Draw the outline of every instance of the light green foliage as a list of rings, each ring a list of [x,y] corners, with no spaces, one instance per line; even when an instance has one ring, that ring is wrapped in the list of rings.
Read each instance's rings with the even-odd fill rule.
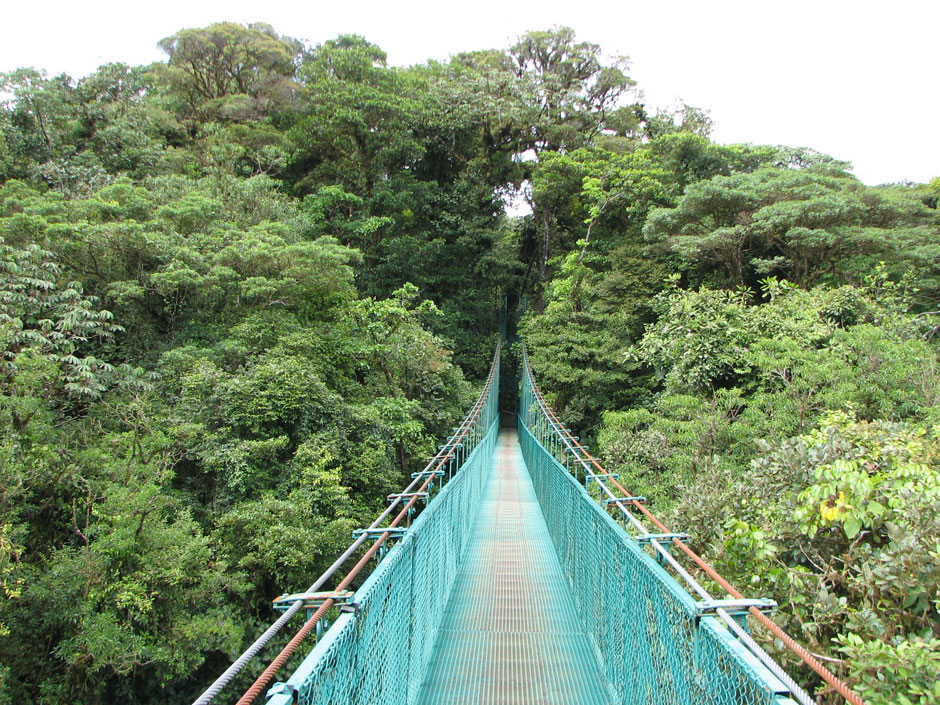
[[[650,210],[679,201],[684,184],[714,175],[753,171],[767,164],[816,163],[826,159],[799,150],[789,151],[771,147],[717,146],[692,133],[671,133],[624,153],[582,148],[569,153],[544,155],[533,174],[533,193],[543,206],[555,213],[551,250],[564,252],[550,262],[554,280],[545,291],[545,313],[526,327],[536,365],[563,417],[590,438],[600,424],[600,410],[640,400],[650,380],[631,357],[625,367],[621,352],[641,338],[644,325],[656,315],[656,296],[671,266],[670,255],[657,257],[642,244],[642,232]],[[716,291],[684,299],[665,317],[662,296],[658,313],[670,322],[659,337],[646,337],[646,358],[654,369],[670,370],[679,392],[731,378],[750,364],[740,354],[761,321],[744,321],[749,295]],[[702,326],[701,334],[683,335]],[[778,316],[787,321],[789,312]]]
[[[125,696],[131,696],[134,688],[158,687],[185,676],[201,663],[207,650],[231,647],[242,638],[241,628],[217,595],[243,587],[241,576],[215,561],[208,538],[169,489],[177,451],[166,434],[154,429],[152,381],[129,369],[127,381],[106,388],[99,375],[92,402],[73,403],[71,385],[61,387],[60,356],[49,346],[36,346],[22,350],[5,373],[0,408],[3,433],[0,503],[6,522],[3,528],[4,599],[0,606],[0,622],[7,633],[2,659],[16,675],[7,692],[20,694],[26,674],[45,673],[41,689],[31,694],[39,703],[99,697],[114,690],[116,677]]]
[[[806,614],[797,609],[795,617],[804,619],[804,628],[823,648],[836,649],[851,658],[849,669],[871,703],[899,702],[900,696],[911,702],[934,702],[938,663],[931,655],[940,604],[937,596],[940,585],[940,546],[936,539],[940,518],[937,509],[940,492],[938,441],[936,430],[919,425],[856,421],[851,415],[841,412],[828,415],[818,429],[802,437],[802,471],[794,486],[807,485],[788,502],[776,501],[776,511],[791,512],[798,526],[795,538],[784,541],[782,548],[787,549],[796,541],[812,569],[812,580],[804,580]],[[773,466],[778,454],[773,454],[769,463],[754,465],[756,473]],[[815,604],[809,601],[814,589],[818,594]]]
[[[532,150],[537,153],[564,152],[590,144],[605,128],[623,135],[634,133],[638,125],[636,106],[622,107],[621,100],[636,83],[628,77],[629,60],[621,56],[605,57],[598,45],[577,39],[572,28],[560,27],[549,30],[528,32],[520,36],[514,45],[504,52],[493,50],[462,53],[453,58],[446,71],[455,92],[466,102],[469,116],[480,124],[487,149],[510,157]],[[524,176],[527,166],[499,161],[516,188]]]
[[[909,639],[885,641],[878,636],[867,640],[856,634],[849,633],[839,639],[843,645],[840,649],[847,659],[856,664],[858,681],[854,684],[856,692],[873,705],[896,703],[900,705],[931,705],[940,701],[940,639],[915,636]]]
[[[649,236],[648,214],[652,211],[650,222],[676,211],[665,209],[690,200],[681,193],[689,184],[720,175],[741,174],[740,178],[767,165],[788,166],[802,159],[810,164],[827,163],[823,158],[816,159],[803,151],[761,146],[739,145],[719,146],[694,133],[678,131],[661,136],[647,143],[632,142],[623,150],[584,147],[570,152],[544,154],[532,168],[532,197],[538,206],[535,225],[542,228],[541,243],[524,243],[524,249],[540,249],[544,258],[544,277],[555,264],[554,277],[566,276],[557,270],[557,263],[562,262],[566,253],[577,247],[583,260],[592,246],[598,252],[591,265],[595,270],[609,265],[606,255],[627,244],[631,257],[666,263],[675,257],[664,251],[641,246],[643,233]],[[741,246],[740,237],[723,242],[725,231],[712,238],[724,255],[735,257],[733,249]],[[651,292],[659,288],[650,280],[646,287]],[[729,190],[716,188],[725,197],[730,197]],[[729,209],[746,207],[736,203]],[[552,260],[547,253],[557,253]]]
[[[918,515],[917,504],[922,503],[921,511],[937,502],[940,489],[940,476],[922,460],[934,460],[925,445],[925,430],[887,429],[888,439],[881,438],[880,427],[874,431],[865,425],[854,424],[845,412],[826,418],[823,429],[812,432],[806,438],[810,449],[831,444],[836,432],[849,439],[857,449],[849,455],[844,454],[833,462],[817,466],[814,470],[814,484],[798,496],[802,506],[795,515],[802,528],[812,538],[821,528],[834,523],[840,524],[847,539],[854,539],[862,531],[888,531],[887,524],[899,525],[909,514]],[[889,440],[886,448],[872,442]]]
[[[671,485],[675,504],[653,500],[654,506],[667,509],[667,524],[683,527],[723,575],[747,594],[773,597],[786,607],[779,613],[785,628],[815,652],[833,659],[838,671],[870,702],[933,702],[937,665],[932,653],[940,604],[936,593],[940,587],[937,496],[940,483],[937,429],[917,423],[864,422],[845,412],[823,413],[814,431],[791,438],[777,436],[758,441],[755,450],[736,449],[735,437],[756,435],[731,410],[745,399],[718,393],[712,406],[694,397],[661,399],[651,411],[639,410],[607,414],[601,437],[608,470],[619,472],[630,491],[668,498]]]
[[[701,477],[721,478],[733,471],[734,459],[726,456],[732,451],[753,439],[753,429],[738,418],[744,401],[739,390],[720,390],[709,398],[679,394],[661,396],[648,408],[604,412],[602,426],[597,437],[607,468],[621,475],[621,480],[630,491],[645,495],[656,509],[669,509],[685,484],[694,484]],[[682,524],[691,523],[686,516]]]
[[[815,408],[852,404],[868,418],[915,415],[938,401],[928,382],[922,383],[924,374],[936,375],[935,354],[919,337],[921,328],[917,318],[903,314],[904,300],[880,300],[878,274],[870,278],[868,289],[819,287],[808,292],[771,278],[763,282],[764,295],[770,300],[762,306],[749,305],[750,293],[702,289],[696,292],[672,288],[660,294],[659,318],[629,355],[647,362],[665,379],[667,392],[706,391],[717,387],[740,386],[778,392],[795,404],[802,404],[801,418]]]
[[[533,173],[533,196],[545,207],[568,218],[581,215],[581,223],[556,216],[555,223],[564,226],[565,239],[560,234],[551,244],[552,251],[569,250],[577,239],[571,236],[583,234],[581,259],[591,239],[610,233],[600,245],[610,247],[612,242],[622,241],[626,233],[636,232],[651,207],[673,203],[679,193],[672,173],[663,168],[662,160],[648,148],[625,154],[618,154],[604,150],[583,148],[567,154],[552,153],[545,156]]]
[[[63,549],[51,556],[48,568],[30,584],[21,597],[26,604],[37,602],[51,608],[45,628],[63,630],[68,636],[57,645],[54,655],[60,666],[47,665],[51,672],[43,684],[42,699],[51,702],[67,696],[90,678],[98,683],[92,690],[105,691],[110,678],[141,676],[143,662],[155,688],[186,675],[202,662],[204,650],[222,645],[229,648],[243,638],[228,609],[217,601],[218,595],[241,587],[232,576],[225,576],[225,565],[214,562],[208,541],[185,513],[167,521],[161,508],[153,506],[157,491],[138,488],[129,495],[112,486],[107,488],[107,501],[96,508],[93,522],[79,527],[90,539],[87,548]],[[13,618],[13,630],[20,643],[29,643],[28,625]]]
[[[0,85],[4,93],[14,97],[3,106],[10,121],[7,127],[6,142],[15,156],[24,155],[32,151],[37,151],[47,158],[62,155],[67,143],[69,133],[74,129],[76,117],[69,111],[70,95],[72,87],[71,79],[63,74],[50,80],[44,72],[33,69],[19,69],[12,72],[0,75]]]
[[[284,497],[275,491],[265,491],[260,498],[237,504],[222,516],[219,523],[220,535],[228,546],[230,561],[251,573],[266,575],[271,582],[270,590],[304,584],[310,577],[310,562],[326,563],[345,548],[349,534],[357,526],[349,517],[350,503],[350,489],[342,484],[341,469],[330,452],[312,440],[298,446],[291,461],[292,471],[298,481]]]
[[[687,292],[674,288],[659,296],[664,303],[655,328],[648,330],[635,354],[655,367],[661,376],[668,376],[667,387],[670,391],[701,391],[717,384],[725,384],[749,373],[745,357],[749,346],[759,333],[747,309],[748,292],[735,292],[703,289],[696,293]]]
[[[9,178],[13,163],[13,159],[9,147],[5,133],[9,130],[9,125],[5,115],[0,120],[0,180],[5,180]]]
[[[0,342],[2,349],[0,371],[8,382],[16,376],[19,364],[24,363],[28,366],[33,355],[41,355],[59,368],[61,377],[56,383],[71,396],[97,398],[115,378],[115,367],[89,353],[95,344],[106,342],[123,329],[112,322],[113,316],[110,311],[97,308],[97,299],[83,295],[79,282],[62,283],[61,268],[51,253],[34,244],[21,250],[8,246],[0,239]]]
[[[652,139],[672,134],[684,133],[707,138],[711,133],[714,122],[709,116],[709,112],[684,103],[681,108],[671,111],[660,110],[653,116],[646,119],[645,131],[648,137]]]
[[[938,494],[940,490],[938,439],[930,420],[940,402],[937,351],[923,340],[923,319],[905,312],[911,299],[902,286],[890,282],[883,267],[869,276],[865,287],[816,288],[807,291],[771,278],[762,282],[765,302],[755,305],[749,292],[668,289],[660,295],[659,317],[630,355],[657,367],[666,387],[650,408],[606,413],[599,440],[609,470],[621,473],[632,493],[654,496],[673,524],[687,530],[733,582],[786,604],[786,625],[815,651],[837,660],[842,675],[863,688],[869,702],[893,702],[896,692],[913,702],[932,702],[936,664],[928,655],[938,622]]]
[[[176,118],[162,103],[159,95],[155,94],[151,75],[142,67],[129,67],[123,64],[107,64],[78,82],[65,75],[49,78],[33,69],[23,69],[0,76],[0,86],[14,97],[0,108],[4,145],[9,156],[7,172],[11,177],[38,179],[52,188],[71,196],[86,196],[109,182],[113,174],[128,173],[140,177],[160,167],[167,143],[182,138],[183,131]],[[4,151],[0,147],[0,164]]]
[[[364,200],[354,194],[346,192],[339,185],[329,185],[321,188],[304,198],[304,210],[315,224],[316,232],[322,232],[333,235],[346,244],[359,243],[365,244],[373,242],[380,237],[381,228],[395,223],[394,218],[386,216],[370,216],[364,213]]]
[[[929,182],[928,189],[933,200],[928,205],[937,208],[938,204],[938,200],[940,200],[940,177],[935,177]]]
[[[0,222],[0,228],[9,241],[30,240],[51,243],[98,294],[111,298],[122,312],[133,312],[144,325],[172,333],[197,322],[211,326],[227,322],[245,307],[256,309],[283,307],[308,317],[324,316],[353,296],[351,265],[359,260],[357,254],[326,237],[313,240],[299,239],[299,232],[306,228],[304,216],[266,185],[267,176],[256,176],[222,192],[211,178],[198,185],[188,180],[167,177],[151,182],[148,190],[120,180],[87,199],[61,204],[29,191],[13,192],[5,202],[12,215]],[[279,223],[259,219],[267,215],[287,221]]]
[[[667,272],[662,262],[646,256],[638,235],[647,211],[654,205],[671,203],[678,194],[675,178],[656,155],[646,148],[622,155],[599,149],[580,149],[568,154],[546,154],[533,176],[534,194],[558,213],[566,213],[565,219],[555,218],[559,235],[550,242],[553,250],[564,252],[550,262],[555,277],[544,293],[545,308],[542,316],[528,320],[524,328],[536,369],[550,393],[553,405],[567,422],[575,424],[586,437],[591,437],[600,424],[600,409],[634,403],[643,398],[650,377],[637,365],[623,365],[622,350],[637,341],[652,312],[651,301]]]

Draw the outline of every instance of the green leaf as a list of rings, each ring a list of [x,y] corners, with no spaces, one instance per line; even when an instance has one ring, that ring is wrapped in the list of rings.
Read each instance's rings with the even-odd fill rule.
[[[843,528],[847,537],[850,539],[854,538],[859,532],[861,528],[861,523],[859,519],[853,516],[846,518],[843,524]]]
[[[883,505],[876,501],[873,500],[868,503],[867,508],[867,512],[875,516],[880,516],[884,514],[887,510]]]

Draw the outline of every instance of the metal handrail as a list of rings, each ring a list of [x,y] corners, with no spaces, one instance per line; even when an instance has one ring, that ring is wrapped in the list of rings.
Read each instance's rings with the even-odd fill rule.
[[[650,544],[663,560],[668,563],[699,596],[708,601],[714,601],[705,588],[683,567],[663,544],[673,544],[679,548],[703,571],[738,601],[745,597],[687,545],[679,534],[674,534],[644,506],[645,498],[634,496],[612,477],[565,426],[546,402],[534,378],[525,343],[522,342],[523,369],[542,416],[566,451],[583,468],[586,478],[590,476],[607,496],[606,504],[616,506],[630,524],[641,532],[640,537]],[[750,605],[748,612],[772,632],[791,651],[852,705],[865,705],[864,701],[806,650],[755,606]],[[723,607],[716,607],[715,613],[765,666],[790,689],[792,694],[804,705],[814,705],[814,701],[737,622]],[[630,506],[639,511],[664,534],[654,534],[629,510]],[[609,482],[621,493],[616,495],[608,486]]]
[[[386,528],[394,528],[413,510],[420,496],[425,493],[444,465],[455,458],[467,439],[474,441],[470,434],[493,389],[493,382],[499,369],[501,350],[501,340],[497,345],[487,380],[477,400],[447,441],[406,487],[392,499],[391,503],[349,546],[343,553],[304,593],[315,593],[370,537],[375,537],[374,542],[337,587],[337,591],[345,589],[358,575],[389,536],[390,532],[383,532],[377,536],[374,532],[405,499],[409,500]],[[219,693],[295,614],[303,608],[306,600],[298,599],[208,688],[191,705],[208,705]],[[334,599],[326,599],[289,643],[241,698],[238,705],[249,705],[270,681],[290,655],[334,603]],[[465,448],[464,457],[469,453]]]

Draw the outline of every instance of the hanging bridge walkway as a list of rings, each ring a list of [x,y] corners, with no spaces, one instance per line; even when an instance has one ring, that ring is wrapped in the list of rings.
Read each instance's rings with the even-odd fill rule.
[[[500,428],[500,348],[479,399],[450,439],[402,492],[389,496],[390,505],[370,526],[354,533],[353,543],[306,592],[280,596],[274,603],[284,613],[193,705],[208,705],[296,613],[305,612],[305,623],[237,703],[249,705],[265,692],[268,705],[451,705],[490,704],[679,705],[687,703],[809,705],[815,702],[755,641],[748,630],[758,623],[818,674],[828,689],[854,705],[865,703],[766,616],[776,605],[767,599],[747,599],[689,548],[686,535],[673,533],[594,459],[553,413],[538,390],[523,345],[516,426]],[[315,645],[284,682],[272,683],[305,638],[315,632]],[[329,592],[320,591],[344,564],[356,557],[356,562]],[[723,590],[716,598],[701,584],[704,576]]]
[[[495,455],[468,545],[444,614],[435,650],[417,700],[420,705],[521,704],[527,703],[605,705],[609,702],[592,645],[578,619],[575,604],[556,555],[514,430],[503,429],[498,438]]]

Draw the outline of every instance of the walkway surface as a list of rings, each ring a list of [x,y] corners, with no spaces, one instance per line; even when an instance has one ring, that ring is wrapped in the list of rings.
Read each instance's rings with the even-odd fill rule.
[[[443,619],[435,652],[417,702],[422,705],[608,704],[602,676],[589,640],[582,630],[524,463],[515,430],[501,430],[490,478],[483,496],[480,512]]]

